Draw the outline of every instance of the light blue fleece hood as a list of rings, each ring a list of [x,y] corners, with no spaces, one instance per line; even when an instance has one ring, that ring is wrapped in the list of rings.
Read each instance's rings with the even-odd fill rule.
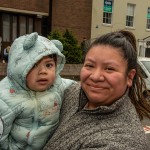
[[[22,88],[27,90],[28,89],[26,86],[26,77],[28,73],[35,63],[45,56],[47,56],[51,54],[56,54],[57,56],[57,69],[56,74],[58,75],[63,68],[65,63],[65,56],[60,52],[63,50],[63,46],[61,42],[57,40],[49,40],[46,38],[39,35],[37,35],[39,34],[35,32],[27,35],[25,35],[20,37],[15,40],[12,45],[9,54],[9,60],[7,69],[7,73],[8,77],[16,87],[17,88]]]
[[[74,82],[73,80],[61,78],[59,74],[63,68],[65,61],[65,56],[60,52],[64,49],[60,41],[54,40],[51,41],[41,36],[40,37],[37,33],[33,33],[29,35],[22,36],[15,40],[11,47],[9,55],[8,74],[0,83],[0,128],[3,130],[0,130],[0,149],[15,150],[19,149],[26,150],[40,150],[43,148],[47,141],[53,134],[59,123],[59,116],[62,103],[64,96],[65,90],[69,88]],[[36,62],[38,62],[43,56],[47,56],[51,54],[57,54],[57,60],[56,77],[54,83],[47,90],[40,92],[31,90],[27,88],[26,83],[26,77],[28,73]]]

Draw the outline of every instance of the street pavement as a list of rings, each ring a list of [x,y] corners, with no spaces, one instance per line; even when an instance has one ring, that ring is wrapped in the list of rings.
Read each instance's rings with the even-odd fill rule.
[[[149,150],[150,148],[150,119],[146,118],[144,118],[142,122],[145,132],[146,135],[148,139],[149,143]]]

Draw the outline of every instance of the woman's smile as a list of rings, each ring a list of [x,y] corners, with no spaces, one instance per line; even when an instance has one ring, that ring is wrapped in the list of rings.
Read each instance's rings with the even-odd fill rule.
[[[99,90],[99,91],[107,89],[105,88],[107,87],[103,87],[98,85],[93,85],[87,84],[91,89],[92,90]]]
[[[81,82],[81,84],[83,89],[86,93],[88,98],[91,103],[97,103],[98,105],[102,104],[105,105],[109,105],[114,102],[118,98],[122,96],[125,92],[128,86],[130,78],[129,78],[125,76],[127,65],[126,61],[122,58],[121,54],[117,51],[119,50],[114,48],[113,47],[101,45],[99,45],[92,48],[91,49],[87,54],[85,60],[83,68],[82,67],[80,76]]]

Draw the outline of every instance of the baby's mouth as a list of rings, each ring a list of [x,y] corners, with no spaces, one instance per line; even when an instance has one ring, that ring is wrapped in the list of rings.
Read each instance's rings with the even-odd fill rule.
[[[49,81],[46,79],[41,79],[37,81],[39,84],[45,84]]]

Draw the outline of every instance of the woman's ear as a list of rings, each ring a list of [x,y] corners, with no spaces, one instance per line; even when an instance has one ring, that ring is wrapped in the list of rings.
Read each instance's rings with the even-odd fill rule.
[[[136,72],[136,71],[137,70],[134,69],[130,70],[130,71],[127,76],[127,86],[130,87],[132,86],[133,80],[135,76]]]

